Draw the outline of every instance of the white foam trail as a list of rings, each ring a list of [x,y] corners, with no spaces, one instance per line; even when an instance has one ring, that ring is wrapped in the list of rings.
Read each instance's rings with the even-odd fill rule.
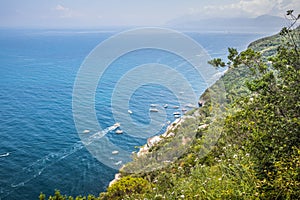
[[[49,154],[46,156],[32,163],[32,164],[25,168],[22,169],[24,170],[17,175],[15,180],[13,180],[11,184],[10,184],[12,188],[17,188],[23,186],[27,183],[39,176],[40,176],[45,169],[48,168],[56,163],[61,160],[80,150],[85,147],[85,145],[89,145],[109,132],[116,129],[118,127],[114,125],[112,126],[107,128],[102,131],[100,131],[88,137],[87,141],[84,145],[81,141],[74,144],[69,148],[58,152]],[[9,152],[0,156],[9,156]]]
[[[111,126],[101,131],[97,132],[86,139],[82,142],[86,145],[89,145],[95,141],[95,140],[100,139],[106,134],[109,132],[114,130],[118,128],[118,125],[115,125]]]
[[[72,154],[76,152],[84,147],[82,143],[76,143],[71,146],[71,148],[60,151],[56,153],[52,153],[32,163],[32,164],[25,168],[23,170],[12,183],[10,187],[17,187],[22,186],[30,181],[35,178],[42,174],[43,171],[57,162]]]

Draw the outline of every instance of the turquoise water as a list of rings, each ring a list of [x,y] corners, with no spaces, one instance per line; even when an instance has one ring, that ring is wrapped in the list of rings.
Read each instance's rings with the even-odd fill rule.
[[[0,30],[0,149],[0,199],[37,199],[41,191],[47,194],[52,194],[55,189],[59,189],[64,193],[75,196],[81,194],[97,194],[105,189],[114,176],[116,170],[106,166],[93,157],[81,142],[74,124],[72,112],[72,98],[73,86],[79,67],[91,50],[103,40],[115,34],[115,32],[66,30]],[[103,130],[115,124],[112,114],[110,101],[113,90],[117,81],[125,71],[134,66],[145,63],[154,62],[165,64],[179,70],[195,84],[202,85],[203,92],[207,85],[198,77],[191,73],[191,68],[181,59],[170,53],[149,49],[133,52],[115,61],[100,82],[106,86],[96,90],[96,113]],[[155,84],[149,84],[141,87],[131,97],[129,106],[133,113],[132,118],[136,121],[145,124],[149,123],[149,104],[155,104],[159,105],[170,104],[167,113],[167,120],[174,120],[172,113],[177,110],[171,106],[178,105],[178,100],[174,94],[166,88]],[[228,46],[244,49],[249,42],[262,36],[255,34],[196,33],[186,33],[202,45],[212,57],[225,57]],[[139,146],[145,143],[146,139],[132,137],[125,133],[116,137],[114,131],[107,131],[108,136],[115,145],[129,151],[136,151],[135,146]],[[163,126],[160,133],[164,131],[167,122],[162,122]],[[116,66],[122,66],[121,70],[115,71]],[[111,154],[112,149],[108,149],[106,153]]]

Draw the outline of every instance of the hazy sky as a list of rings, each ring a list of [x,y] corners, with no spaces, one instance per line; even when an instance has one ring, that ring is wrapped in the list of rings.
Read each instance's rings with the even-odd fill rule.
[[[300,9],[300,0],[0,0],[0,27],[90,27],[113,26],[161,26],[170,20],[186,16],[198,18],[203,18],[222,17],[226,18],[237,17],[254,17],[265,14],[283,16],[286,10],[293,9],[299,13]]]

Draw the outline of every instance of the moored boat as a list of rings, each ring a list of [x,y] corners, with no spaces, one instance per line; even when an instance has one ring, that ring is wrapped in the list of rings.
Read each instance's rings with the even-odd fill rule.
[[[149,111],[152,112],[158,112],[159,110],[155,108],[150,108]]]
[[[118,129],[118,131],[117,129],[115,133],[118,134],[122,134],[123,132],[123,130]]]

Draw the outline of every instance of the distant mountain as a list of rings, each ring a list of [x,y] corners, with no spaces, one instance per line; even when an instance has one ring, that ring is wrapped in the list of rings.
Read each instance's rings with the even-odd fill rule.
[[[210,31],[214,31],[237,32],[278,32],[281,28],[287,24],[287,21],[283,18],[275,16],[267,15],[263,15],[255,18],[223,18],[201,19],[197,19],[197,17],[187,16],[181,17],[170,21],[165,25],[170,28],[174,28],[182,30],[189,30]]]

